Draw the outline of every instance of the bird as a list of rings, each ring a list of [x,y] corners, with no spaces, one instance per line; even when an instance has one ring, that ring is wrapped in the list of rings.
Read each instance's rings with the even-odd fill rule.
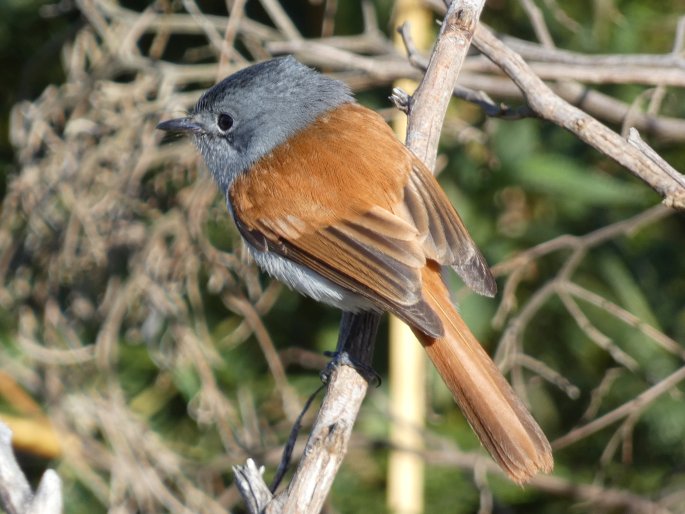
[[[400,142],[379,114],[357,103],[347,85],[299,62],[292,56],[282,56],[245,67],[207,89],[187,116],[158,123],[159,130],[190,135],[224,198],[229,214],[256,264],[273,277],[306,296],[348,312],[390,312],[408,324],[417,337],[485,449],[515,483],[525,483],[539,472],[551,472],[553,465],[552,451],[545,434],[458,313],[443,280],[442,269],[450,266],[474,292],[491,297],[496,293],[496,282],[485,259],[434,176],[420,160]]]

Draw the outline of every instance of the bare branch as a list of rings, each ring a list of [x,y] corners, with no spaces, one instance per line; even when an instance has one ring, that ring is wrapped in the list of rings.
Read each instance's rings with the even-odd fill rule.
[[[534,0],[519,0],[529,17],[537,38],[545,48],[556,48],[553,39],[545,22],[543,13],[540,9],[534,2]]]
[[[632,127],[629,131],[628,142],[633,146],[637,148],[662,170],[664,174],[668,176],[682,188],[685,188],[685,177],[669,164],[646,143],[641,139],[637,130]]]
[[[531,107],[541,117],[567,129],[584,141],[603,153],[611,157],[645,182],[664,197],[664,204],[674,208],[685,210],[685,187],[653,162],[647,155],[628,144],[625,140],[590,116],[569,104],[554,93],[530,68],[517,53],[508,48],[487,29],[480,25],[476,33],[474,43],[484,54],[500,67],[521,89]]]
[[[11,444],[12,432],[4,423],[0,422],[0,500],[5,510],[10,514],[62,514],[62,503],[61,480],[53,470],[47,470],[44,474],[35,493],[31,491],[29,484],[15,459]]]
[[[592,434],[641,409],[645,406],[670,390],[685,379],[685,367],[681,367],[676,371],[653,386],[646,390],[634,399],[628,402],[585,425],[574,430],[552,442],[553,448],[560,449],[570,445]]]
[[[248,511],[252,513],[263,513],[274,497],[263,479],[264,467],[258,467],[252,458],[248,458],[245,465],[237,465],[233,466],[233,470],[237,486],[246,504]]]
[[[452,1],[442,24],[440,33],[421,83],[411,100],[407,132],[406,144],[431,170],[434,168],[440,134],[447,106],[475,31],[484,2],[476,0]]]
[[[369,367],[374,353],[374,344],[380,317],[374,313],[361,313],[357,314],[343,313],[338,346],[338,357],[333,363],[332,370],[327,379],[327,391],[306,445],[302,458],[294,475],[286,490],[277,495],[269,505],[269,512],[283,512],[292,513],[320,511],[346,454],[348,444],[358,412],[368,387],[367,379],[358,371],[359,367]]]
[[[260,2],[280,31],[290,40],[300,40],[302,37],[295,25],[289,17],[279,2],[275,0],[260,0]]]

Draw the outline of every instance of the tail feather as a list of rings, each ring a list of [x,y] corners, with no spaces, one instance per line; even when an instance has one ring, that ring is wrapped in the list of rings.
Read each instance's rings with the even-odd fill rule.
[[[548,440],[536,422],[453,307],[437,265],[430,264],[423,269],[423,292],[425,301],[433,308],[443,322],[445,334],[442,338],[433,338],[414,329],[415,333],[442,377],[462,411],[483,445],[495,460],[516,483],[526,482],[539,471],[550,472],[553,466],[552,452]]]

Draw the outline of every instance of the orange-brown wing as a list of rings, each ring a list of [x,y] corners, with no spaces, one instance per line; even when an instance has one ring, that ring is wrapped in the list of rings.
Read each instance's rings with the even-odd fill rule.
[[[494,296],[498,288],[484,257],[471,237],[459,216],[435,178],[418,159],[414,159],[409,180],[404,189],[404,200],[395,210],[397,214],[412,222],[420,234],[425,234],[424,247],[427,257],[442,264],[451,266],[459,275],[468,287],[480,294]]]
[[[366,298],[383,310],[391,312],[411,325],[434,337],[440,337],[443,333],[442,323],[422,297],[421,271],[426,262],[415,228],[389,212],[376,207],[364,215],[297,236],[300,223],[290,228],[284,223],[277,223],[277,230],[268,220],[260,220],[248,229],[238,213],[234,215],[239,229],[247,241],[261,251],[271,251],[316,272],[323,277],[351,292]]]

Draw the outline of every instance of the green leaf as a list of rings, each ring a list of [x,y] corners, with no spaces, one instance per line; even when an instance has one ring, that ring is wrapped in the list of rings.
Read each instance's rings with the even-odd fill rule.
[[[575,161],[559,155],[543,154],[538,154],[525,159],[514,170],[515,177],[528,189],[557,196],[562,200],[571,200],[588,205],[607,206],[620,206],[643,205],[652,200],[652,195],[647,189],[637,184],[627,182],[593,170],[578,166]]]

